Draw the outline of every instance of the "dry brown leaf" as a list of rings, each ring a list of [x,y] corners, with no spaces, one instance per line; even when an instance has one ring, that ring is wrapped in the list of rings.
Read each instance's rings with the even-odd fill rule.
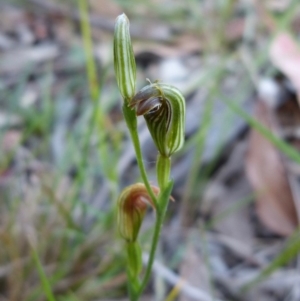
[[[269,141],[256,131],[252,130],[250,137],[248,153],[246,164],[246,168],[248,176],[254,188],[258,194],[256,206],[258,214],[263,223],[273,231],[281,235],[290,235],[295,229],[297,225],[297,217],[292,194],[287,177],[287,173],[280,154],[278,150]],[[255,115],[257,119],[261,124],[269,129],[272,129],[272,118],[271,111],[264,102],[260,101],[257,104]]]
[[[298,100],[299,102],[300,90],[300,48],[292,37],[287,33],[280,33],[274,40],[271,45],[270,52],[270,56],[272,61],[274,65],[286,75],[292,82],[297,91],[298,95]]]

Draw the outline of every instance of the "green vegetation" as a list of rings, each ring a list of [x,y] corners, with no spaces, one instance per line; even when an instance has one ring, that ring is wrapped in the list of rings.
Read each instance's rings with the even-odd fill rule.
[[[11,77],[0,77],[0,110],[4,112],[4,121],[0,131],[0,205],[1,209],[0,236],[0,293],[2,300],[39,301],[90,301],[122,298],[127,295],[127,277],[133,277],[130,289],[132,300],[137,300],[143,293],[152,295],[153,291],[147,290],[155,253],[164,219],[172,220],[171,212],[166,212],[173,184],[170,178],[170,165],[164,153],[158,160],[157,173],[160,194],[155,194],[152,189],[155,162],[148,162],[143,158],[137,129],[136,104],[123,107],[125,122],[122,117],[121,102],[113,68],[113,31],[108,32],[111,42],[109,59],[100,62],[96,60],[93,41],[97,38],[97,27],[93,28],[89,22],[90,11],[86,1],[53,1],[79,12],[79,18],[52,12],[58,20],[67,19],[65,26],[71,26],[73,33],[80,32],[81,39],[65,50],[64,59],[67,63],[61,66],[51,59],[45,64],[30,62]],[[225,142],[221,137],[209,163],[203,169],[204,151],[210,128],[219,120],[226,120],[223,127],[224,133],[232,127],[232,116],[239,116],[271,142],[287,157],[300,164],[299,152],[266,129],[241,107],[241,102],[252,94],[256,83],[252,80],[262,73],[272,75],[275,69],[269,65],[266,48],[279,30],[290,30],[291,23],[296,13],[297,1],[293,1],[286,11],[269,16],[275,25],[271,34],[264,36],[265,42],[248,48],[251,59],[251,71],[242,58],[240,48],[248,43],[246,36],[239,44],[229,39],[224,30],[235,12],[235,0],[217,1],[211,7],[212,19],[207,19],[198,0],[178,1],[171,8],[163,9],[160,1],[146,1],[139,3],[131,1],[115,1],[128,16],[139,24],[148,21],[177,29],[168,37],[162,37],[158,31],[152,39],[185,50],[184,45],[172,43],[182,30],[198,38],[204,67],[195,76],[194,81],[182,89],[183,95],[187,97],[201,87],[207,96],[204,110],[197,131],[193,132],[181,150],[172,157],[174,163],[192,150],[192,167],[186,175],[181,187],[182,199],[177,199],[171,209],[181,208],[183,216],[187,214],[193,219],[197,207],[202,200],[202,189],[208,182]],[[149,263],[142,268],[140,260],[133,261],[129,273],[124,243],[119,234],[116,214],[119,197],[125,186],[143,181],[156,211],[156,220],[139,229],[141,249],[151,254]],[[296,257],[300,250],[298,230],[287,241],[280,254],[245,287],[250,290],[277,270],[283,268]],[[118,165],[128,145],[128,127],[134,145],[139,172],[132,168],[133,173],[127,177],[120,173]],[[204,233],[202,237],[205,245],[207,238],[204,234],[219,221],[228,217],[233,212],[253,201],[254,195],[247,195],[241,202],[202,224],[193,226]],[[225,96],[222,87],[227,79],[235,72],[238,65],[237,78],[242,74],[234,93]],[[187,246],[182,243],[171,255],[167,263],[168,267],[177,269]],[[46,11],[37,9],[33,1],[25,0],[12,1],[18,8],[43,15]],[[217,117],[213,115],[213,107],[218,99],[227,107]],[[134,239],[127,253],[141,255]],[[169,295],[166,300],[174,300],[181,289],[176,285]],[[150,85],[153,94],[160,93],[159,81]],[[128,103],[137,91],[134,85],[134,93],[130,95],[122,93]],[[137,86],[144,80],[137,69]],[[267,25],[260,20],[262,29],[266,31]],[[132,37],[137,40],[141,38],[134,32]],[[151,133],[154,140],[162,137]],[[35,90],[43,91],[35,98]],[[32,96],[33,105],[29,104]]]

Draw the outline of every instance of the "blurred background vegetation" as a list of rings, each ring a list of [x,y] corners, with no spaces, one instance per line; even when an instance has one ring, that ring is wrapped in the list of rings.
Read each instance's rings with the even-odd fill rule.
[[[0,301],[67,301],[126,300],[126,271],[122,241],[116,232],[115,205],[119,192],[127,185],[141,181],[130,140],[121,113],[121,99],[114,78],[112,44],[115,18],[124,11],[131,22],[131,32],[138,70],[137,79],[139,87],[157,79],[180,88],[187,99],[186,143],[182,151],[173,158],[172,175],[175,181],[173,196],[176,200],[170,204],[160,243],[151,283],[142,300],[262,300],[300,300],[300,242],[298,228],[300,212],[299,165],[299,136],[300,114],[297,96],[300,89],[300,52],[298,46],[300,31],[300,1],[278,0],[259,1],[253,0],[167,0],[161,1],[105,0],[1,0],[0,9]],[[141,118],[139,128],[145,163],[151,179],[155,179],[155,160],[157,153],[144,122]],[[153,213],[149,212],[144,221],[141,239],[146,259],[153,225]]]

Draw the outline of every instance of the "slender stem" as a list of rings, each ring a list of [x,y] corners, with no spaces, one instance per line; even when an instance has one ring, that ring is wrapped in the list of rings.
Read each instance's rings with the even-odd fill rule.
[[[154,232],[152,240],[151,248],[148,262],[144,278],[138,292],[139,297],[144,290],[150,278],[156,250],[162,226],[165,216],[172,188],[173,188],[173,182],[171,179],[166,187],[161,193],[159,197],[159,207],[157,210],[157,215]]]
[[[170,173],[170,159],[159,155],[157,163],[157,174],[161,191],[158,200],[155,196],[149,182],[144,164],[138,135],[137,122],[135,111],[130,109],[127,105],[127,100],[124,100],[123,111],[124,117],[131,136],[135,151],[137,161],[143,181],[150,196],[156,208],[157,215],[155,225],[152,241],[149,259],[144,277],[138,291],[134,292],[133,288],[130,284],[130,295],[131,301],[137,301],[144,290],[150,278],[153,264],[162,226],[166,212],[167,207],[173,185],[173,181],[169,181]]]
[[[86,71],[87,75],[88,83],[90,97],[93,103],[93,113],[91,117],[89,127],[88,125],[86,136],[85,134],[82,149],[82,153],[81,160],[79,164],[79,172],[76,180],[78,189],[81,186],[84,179],[84,171],[87,166],[89,145],[91,136],[96,122],[98,109],[98,105],[97,98],[98,100],[99,91],[97,85],[98,81],[97,77],[96,64],[94,60],[93,51],[93,44],[91,36],[91,30],[89,20],[89,16],[88,3],[84,0],[78,0],[78,8],[80,15],[80,25],[81,29],[82,39],[84,50]]]
[[[152,243],[149,258],[148,262],[147,267],[144,278],[139,290],[139,295],[142,293],[146,286],[150,278],[153,264],[157,247],[158,242],[161,230],[163,219],[164,216],[160,213],[157,213],[157,215],[154,232],[152,240]]]
[[[53,293],[52,289],[51,284],[44,270],[43,266],[41,262],[37,251],[34,246],[30,246],[32,247],[32,253],[33,259],[37,269],[39,276],[40,277],[43,290],[46,296],[48,301],[54,301],[56,300]]]
[[[131,280],[129,274],[128,270],[127,272],[127,276],[129,280],[130,281],[127,281],[128,290],[129,294],[129,297],[130,301],[138,301],[139,296],[137,295],[132,286]]]
[[[79,190],[84,180],[84,172],[87,166],[89,156],[88,155],[90,140],[96,124],[98,123],[105,128],[104,121],[104,115],[99,105],[98,98],[100,94],[100,90],[98,86],[98,77],[96,68],[96,64],[93,53],[93,43],[91,34],[91,30],[89,20],[89,13],[88,2],[85,0],[78,0],[78,8],[80,16],[80,23],[85,59],[85,63],[88,83],[89,93],[91,99],[93,103],[93,109],[92,113],[82,145],[82,151],[81,159],[79,163],[79,171],[75,181],[76,193],[77,195],[77,190]],[[108,151],[103,151],[99,158],[105,161],[105,154]],[[105,149],[107,147],[102,143]]]
[[[166,187],[168,185],[170,174],[171,164],[171,160],[169,157],[165,157],[160,154],[158,154],[156,167],[157,173],[157,180],[161,191],[163,191]]]
[[[96,66],[93,55],[93,48],[91,36],[91,30],[89,20],[88,6],[88,2],[84,0],[78,0],[78,4],[80,16],[80,22],[83,41],[85,54],[86,58],[86,68],[91,99],[96,102],[99,94],[98,87],[98,80],[97,75]]]
[[[146,171],[143,161],[140,143],[138,135],[137,126],[137,122],[136,118],[135,111],[131,109],[127,106],[126,101],[125,102],[123,106],[123,112],[127,126],[130,132],[131,137],[134,147],[137,161],[141,175],[143,181],[147,190],[147,191],[151,198],[154,204],[156,209],[158,209],[158,204],[157,199],[154,194],[149,182]]]
[[[139,281],[137,278],[133,278],[129,269],[129,266],[127,269],[127,277],[128,279],[127,284],[128,288],[129,296],[130,301],[138,301],[139,297],[138,292],[140,286]]]

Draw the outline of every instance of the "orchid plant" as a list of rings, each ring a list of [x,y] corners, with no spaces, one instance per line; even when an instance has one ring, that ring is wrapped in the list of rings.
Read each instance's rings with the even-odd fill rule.
[[[114,37],[114,64],[115,74],[120,93],[123,98],[123,113],[133,144],[143,183],[136,183],[125,188],[120,195],[117,204],[117,222],[120,235],[125,240],[127,259],[128,291],[131,301],[138,301],[150,278],[152,267],[161,230],[173,186],[173,181],[170,177],[171,165],[171,156],[183,146],[185,125],[185,99],[177,88],[167,84],[158,82],[150,83],[136,93],[136,65],[129,30],[129,21],[124,13],[116,18]],[[150,185],[143,161],[137,127],[137,116],[144,116],[149,131],[158,151],[156,166],[158,187]],[[138,241],[138,235],[148,204],[156,211],[156,217],[149,258],[146,269],[142,276],[142,256],[141,247]]]

